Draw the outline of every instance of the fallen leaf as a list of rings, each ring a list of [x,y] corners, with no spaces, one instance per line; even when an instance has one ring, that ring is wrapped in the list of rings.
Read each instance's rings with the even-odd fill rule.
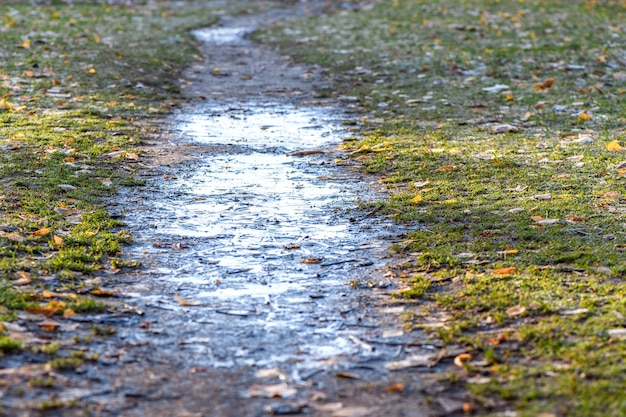
[[[606,145],[606,149],[609,151],[614,152],[625,152],[626,150],[626,148],[622,147],[620,143],[617,141],[611,141]]]
[[[52,231],[48,228],[42,228],[32,233],[32,235],[36,236],[40,236],[47,235]]]
[[[497,336],[498,337],[488,339],[487,342],[491,345],[499,345],[502,343],[506,342],[508,339],[507,335],[503,333]]]
[[[497,275],[509,275],[515,272],[516,271],[516,267],[512,267],[503,268],[492,270],[492,274]]]
[[[323,258],[308,258],[306,259],[302,259],[300,262],[304,264],[314,264],[322,262]]]
[[[177,294],[175,294],[175,297],[178,302],[181,306],[198,306],[202,304],[199,300],[187,300],[182,298]]]
[[[31,313],[36,314],[41,314],[47,316],[51,316],[62,311],[58,308],[46,307],[26,307],[25,310]]]
[[[549,88],[555,83],[556,79],[554,78],[547,78],[543,83],[534,85],[536,86],[534,87],[539,90],[544,90]]]
[[[445,165],[447,166],[443,166],[439,167],[437,171],[442,172],[456,170],[457,168],[456,166],[452,165]]]
[[[107,290],[104,290],[97,288],[90,291],[90,294],[97,296],[104,297],[112,297],[116,296],[116,294],[112,292]]]
[[[294,388],[290,387],[286,384],[275,384],[273,385],[253,385],[250,390],[250,396],[254,397],[275,398],[285,398],[290,397],[296,394],[297,390]]]
[[[335,373],[335,376],[342,378],[351,379],[360,379],[360,376],[356,374],[340,371],[339,371]]]
[[[287,250],[296,250],[301,248],[301,246],[296,244],[290,243],[289,244],[283,245],[283,248]]]
[[[54,235],[53,238],[55,244],[59,246],[63,246],[64,244],[64,239],[56,235]]]
[[[58,329],[61,325],[60,323],[48,318],[45,319],[45,320],[39,323],[39,326],[43,328],[44,330],[49,331],[54,331]]]
[[[472,355],[468,353],[461,353],[454,358],[454,363],[457,367],[464,368],[465,364],[469,362],[472,358]]]
[[[26,238],[23,236],[16,233],[9,233],[5,235],[4,235],[7,239],[13,241],[18,242],[22,242],[26,241]]]
[[[567,219],[572,222],[584,222],[588,220],[588,218],[587,217],[569,216],[568,215]]]
[[[404,390],[404,384],[400,383],[398,383],[386,387],[385,390],[387,392],[403,392]]]
[[[411,199],[409,201],[415,204],[418,204],[422,202],[423,198],[420,194],[417,195]]]
[[[525,313],[526,311],[526,307],[523,306],[517,305],[506,310],[507,314],[512,317],[519,316]]]

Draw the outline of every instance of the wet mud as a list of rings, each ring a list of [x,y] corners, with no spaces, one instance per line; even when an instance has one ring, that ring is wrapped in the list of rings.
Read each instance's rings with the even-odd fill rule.
[[[191,101],[170,119],[170,134],[146,148],[140,175],[148,181],[145,187],[125,189],[110,209],[121,214],[135,241],[124,256],[142,263],[139,269],[104,277],[104,286],[121,287],[125,314],[92,318],[117,330],[100,349],[98,361],[84,364],[77,375],[67,375],[62,399],[76,400],[97,416],[238,416],[291,415],[332,416],[426,416],[461,412],[462,399],[449,398],[446,407],[429,403],[424,396],[432,386],[427,375],[437,376],[436,368],[418,374],[414,367],[435,364],[441,349],[422,332],[404,330],[401,316],[419,307],[390,298],[396,278],[388,267],[388,249],[402,227],[359,210],[359,202],[378,198],[373,182],[336,162],[342,138],[350,134],[341,127],[344,110],[331,101],[315,98],[315,90],[326,85],[321,69],[297,65],[248,39],[250,33],[262,24],[307,11],[302,5],[290,10],[240,18],[224,17],[219,26],[195,32],[206,59],[188,71],[186,91]]]

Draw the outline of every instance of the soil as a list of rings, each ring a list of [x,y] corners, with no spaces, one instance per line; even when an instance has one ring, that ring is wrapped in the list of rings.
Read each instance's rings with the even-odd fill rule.
[[[135,241],[124,256],[141,262],[141,268],[101,275],[102,288],[122,288],[113,313],[91,316],[80,325],[113,328],[116,332],[89,350],[100,355],[74,371],[54,372],[55,388],[31,390],[18,396],[16,388],[2,397],[3,411],[12,415],[78,415],[119,416],[263,416],[267,415],[352,416],[424,416],[461,414],[467,398],[436,381],[449,370],[437,362],[457,354],[440,346],[423,331],[404,329],[402,315],[420,312],[420,305],[389,296],[399,288],[387,250],[403,229],[358,208],[358,202],[378,199],[375,181],[350,169],[337,147],[348,134],[341,125],[348,109],[336,101],[316,97],[316,91],[331,87],[321,68],[299,65],[247,39],[253,30],[272,21],[325,10],[329,3],[300,2],[264,14],[222,18],[218,26],[196,32],[205,59],[187,71],[183,88],[189,100],[146,145],[140,160],[133,167],[148,185],[124,190],[109,209],[123,218]],[[29,405],[44,398],[62,401],[64,405],[34,412]]]

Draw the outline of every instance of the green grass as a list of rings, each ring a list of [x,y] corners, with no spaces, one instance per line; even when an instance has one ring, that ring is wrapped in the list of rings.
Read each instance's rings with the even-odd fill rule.
[[[572,416],[626,415],[624,364],[626,348],[619,329],[626,327],[625,194],[626,156],[617,144],[624,146],[626,68],[620,59],[626,3],[615,1],[527,1],[449,0],[440,2],[389,0],[367,10],[345,12],[282,24],[255,35],[258,39],[275,44],[301,60],[324,64],[337,89],[319,93],[336,97],[349,96],[360,125],[356,137],[345,140],[345,160],[380,178],[391,194],[380,212],[413,229],[393,249],[410,260],[404,265],[408,288],[398,294],[426,302],[429,310],[443,312],[450,318],[437,332],[446,343],[463,344],[477,359],[488,358],[490,365],[471,369],[463,378],[488,375],[490,384],[467,384],[477,404],[496,410],[512,408],[528,416],[543,412]],[[419,313],[412,321],[414,327],[424,324]],[[499,91],[488,90],[496,85],[507,85]]]

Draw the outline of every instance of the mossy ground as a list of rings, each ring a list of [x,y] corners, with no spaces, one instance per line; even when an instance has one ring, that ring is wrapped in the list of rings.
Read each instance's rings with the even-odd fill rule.
[[[280,25],[256,35],[259,39],[279,45],[285,53],[326,66],[339,87],[334,91],[322,92],[345,100],[362,113],[359,136],[345,142],[346,158],[359,161],[365,171],[377,175],[392,193],[381,211],[414,229],[395,249],[410,260],[403,266],[415,285],[399,295],[420,299],[424,313],[410,322],[419,327],[433,311],[445,311],[447,317],[434,332],[447,343],[462,343],[474,353],[462,380],[487,409],[515,408],[521,415],[613,416],[626,414],[626,348],[625,221],[626,205],[624,139],[626,77],[625,36],[626,3],[618,1],[466,0],[426,1],[384,0],[371,9],[344,12]]]

